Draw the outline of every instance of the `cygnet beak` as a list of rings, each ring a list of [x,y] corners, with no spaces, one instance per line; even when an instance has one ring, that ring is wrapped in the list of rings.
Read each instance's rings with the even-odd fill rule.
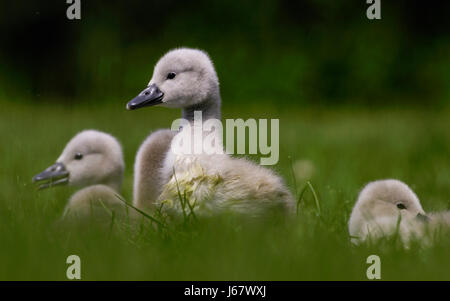
[[[416,219],[417,219],[423,222],[429,222],[430,218],[426,215],[419,213],[418,213],[416,217]]]
[[[56,163],[46,169],[42,172],[33,177],[32,181],[35,183],[37,182],[40,183],[39,189],[43,189],[62,184],[67,184],[69,180],[69,173],[66,169],[64,163]]]
[[[156,84],[151,84],[145,89],[137,96],[135,98],[128,102],[127,106],[127,110],[133,110],[149,106],[152,106],[157,105],[162,103],[162,100],[164,96],[164,93],[160,90]]]

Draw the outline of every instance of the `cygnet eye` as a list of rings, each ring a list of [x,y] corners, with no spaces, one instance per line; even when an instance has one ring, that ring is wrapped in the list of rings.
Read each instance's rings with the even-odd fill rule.
[[[169,74],[168,72],[167,79],[171,79],[175,78],[176,74],[175,72],[170,72]]]
[[[83,154],[81,153],[76,153],[74,157],[75,160],[81,160],[83,158]]]
[[[407,208],[406,207],[403,203],[402,203],[397,203],[397,205],[396,205],[398,209],[402,210]]]

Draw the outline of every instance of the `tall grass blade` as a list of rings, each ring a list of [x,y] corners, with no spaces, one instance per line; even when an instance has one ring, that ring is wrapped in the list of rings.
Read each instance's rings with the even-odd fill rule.
[[[133,209],[145,217],[149,219],[157,224],[162,227],[166,228],[167,226],[163,223],[151,216],[143,211],[128,203],[119,195],[117,194],[114,195],[127,206]]]

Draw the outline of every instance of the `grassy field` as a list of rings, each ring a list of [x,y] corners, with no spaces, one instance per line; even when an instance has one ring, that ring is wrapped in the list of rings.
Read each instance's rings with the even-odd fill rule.
[[[127,167],[122,195],[131,202],[134,156],[140,144],[150,131],[169,126],[171,120],[179,117],[179,112],[162,108],[151,108],[134,112],[125,111],[126,99],[106,104],[76,105],[0,102],[0,136],[3,142],[0,150],[0,280],[66,280],[67,256],[75,253],[81,257],[83,280],[366,280],[366,258],[373,253],[381,256],[382,280],[450,280],[450,239],[445,239],[426,249],[416,244],[406,251],[391,239],[374,246],[352,246],[348,239],[347,223],[351,209],[359,191],[367,181],[383,178],[398,178],[409,184],[419,196],[426,211],[450,209],[450,110],[400,109],[369,109],[315,108],[260,106],[228,107],[224,104],[223,118],[280,118],[280,162],[274,168],[284,177],[292,191],[300,191],[309,179],[317,192],[322,212],[318,214],[311,192],[306,190],[300,213],[294,222],[285,224],[270,220],[260,224],[251,224],[227,218],[208,220],[177,229],[163,236],[149,228],[115,224],[105,229],[90,224],[80,228],[65,228],[56,223],[74,189],[65,186],[38,192],[30,179],[56,160],[66,143],[78,131],[92,127],[116,135],[123,145]],[[306,165],[309,171],[293,181],[292,167]]]

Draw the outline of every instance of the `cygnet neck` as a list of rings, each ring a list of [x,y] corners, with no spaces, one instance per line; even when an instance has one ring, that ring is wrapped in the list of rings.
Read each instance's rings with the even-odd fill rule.
[[[186,108],[183,108],[182,113],[182,118],[187,120],[191,123],[195,122],[194,121],[194,111],[202,111],[202,118],[203,122],[209,119],[221,119],[220,96],[215,96],[214,98],[210,98],[203,102]]]

